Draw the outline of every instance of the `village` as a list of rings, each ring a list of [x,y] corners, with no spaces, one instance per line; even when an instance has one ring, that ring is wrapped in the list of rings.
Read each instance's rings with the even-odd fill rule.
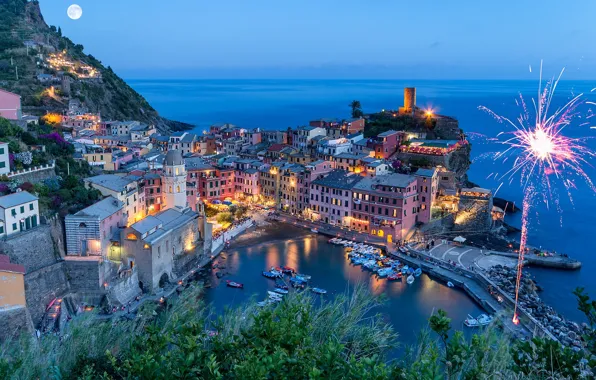
[[[352,118],[311,120],[308,125],[282,130],[245,129],[228,123],[214,124],[201,134],[185,131],[165,134],[139,121],[106,121],[73,98],[63,114],[48,114],[39,119],[22,115],[19,96],[0,90],[2,116],[32,134],[40,121],[62,131],[50,138],[72,150],[73,166],[67,165],[67,178],[76,167],[87,168],[78,191],[89,192],[82,204],[56,215],[40,210],[40,184],[47,187],[58,169],[55,162],[34,166],[22,158],[31,152],[11,152],[11,144],[0,143],[0,173],[8,188],[0,198],[1,272],[10,279],[0,292],[1,305],[13,330],[32,325],[41,332],[54,331],[70,317],[98,307],[104,315],[127,309],[145,299],[162,299],[213,259],[232,239],[258,221],[273,218],[288,223],[301,224],[315,232],[351,236],[394,250],[414,241],[411,252],[434,251],[435,237],[466,241],[462,236],[502,232],[505,210],[494,205],[491,190],[466,186],[469,144],[455,119],[417,108],[415,88],[405,88],[403,107],[373,115],[363,115],[356,104]],[[365,138],[365,123],[375,124],[375,118],[409,119],[430,129],[389,130]],[[470,271],[475,262],[456,257],[453,266]],[[47,147],[32,144],[28,149],[34,151]],[[55,204],[68,197],[50,198]]]

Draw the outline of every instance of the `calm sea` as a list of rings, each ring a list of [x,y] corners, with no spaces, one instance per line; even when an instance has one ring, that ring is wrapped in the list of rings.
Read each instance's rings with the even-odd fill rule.
[[[373,80],[135,80],[128,82],[140,93],[165,117],[194,124],[198,133],[216,122],[228,122],[247,128],[281,129],[307,124],[309,120],[327,117],[349,117],[349,103],[355,99],[360,101],[365,112],[397,108],[403,101],[403,86],[417,87],[417,104],[443,114],[458,117],[461,126],[469,135],[473,144],[472,156],[474,162],[469,172],[470,179],[484,187],[496,190],[503,181],[494,179],[496,173],[504,173],[508,163],[495,163],[486,157],[486,153],[501,150],[502,146],[486,140],[509,128],[498,122],[477,107],[485,106],[514,120],[521,110],[516,103],[520,93],[529,101],[538,94],[538,82],[520,81],[431,81]],[[596,299],[596,252],[589,237],[596,229],[596,196],[581,180],[575,180],[576,189],[572,191],[573,201],[570,201],[565,191],[559,190],[560,198],[558,205],[554,195],[547,196],[550,205],[536,204],[531,214],[530,244],[566,253],[582,261],[584,265],[581,271],[569,272],[531,269],[532,274],[544,289],[542,298],[568,317],[576,319],[582,318],[571,292],[576,286],[584,286]],[[560,83],[553,104],[559,107],[577,93],[586,93],[587,100],[596,102],[596,93],[590,93],[596,82],[569,81]],[[519,179],[504,182],[497,194],[520,204],[523,194]],[[590,129],[590,125],[579,125],[588,120],[581,120],[566,129],[566,134],[575,137],[596,137],[596,129]],[[588,164],[593,164],[589,158],[586,171],[590,177],[596,179],[596,170]],[[520,226],[520,214],[510,216],[510,223]],[[591,149],[596,150],[596,140],[588,139],[586,143]],[[579,108],[586,117],[590,113],[589,104]]]

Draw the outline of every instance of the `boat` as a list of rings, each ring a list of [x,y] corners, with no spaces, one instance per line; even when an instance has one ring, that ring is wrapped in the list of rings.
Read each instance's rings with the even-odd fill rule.
[[[314,228],[313,229],[312,227],[311,232],[316,233],[318,233],[318,229]]]
[[[409,268],[407,271],[408,276],[409,275],[413,275],[415,271],[414,270],[413,268]]]
[[[482,314],[476,318],[471,317],[473,316],[468,315],[468,319],[464,320],[464,325],[471,328],[476,327],[480,327],[489,325],[493,320],[493,317],[486,314]]]
[[[403,277],[402,276],[401,272],[398,272],[393,274],[389,276],[388,275],[388,280],[394,281],[395,280],[399,280]]]
[[[267,291],[268,294],[270,298],[282,298],[283,296],[281,294],[271,291]]]
[[[257,306],[262,307],[266,306],[270,304],[270,301],[269,303],[267,299],[266,301],[262,301],[257,303]]]
[[[286,274],[291,274],[295,273],[295,269],[287,266],[285,266],[281,268],[283,273]]]
[[[409,268],[406,264],[403,268],[402,266],[401,273],[404,275],[406,275],[408,271]]]
[[[303,280],[299,278],[291,278],[290,281],[291,285],[295,288],[305,288],[307,283]]]
[[[414,272],[414,274],[417,278],[418,277],[422,274],[422,272],[421,268],[417,268]]]
[[[415,277],[411,275],[409,275],[407,279],[407,283],[410,284],[411,284],[415,281]]]
[[[264,276],[267,278],[272,279],[279,278],[280,276],[269,271],[263,271],[262,274]]]
[[[277,279],[275,284],[276,288],[278,288],[288,290],[289,288],[287,284],[282,280]]]
[[[312,288],[311,291],[318,294],[325,294],[328,292],[324,289],[318,288],[314,287],[316,288]]]
[[[336,244],[336,243],[338,239],[339,238],[331,238],[333,239],[329,239],[328,242],[328,243],[335,244]]]
[[[451,288],[455,287],[454,286],[454,284],[453,283],[449,281],[448,283],[447,281],[447,286]]]
[[[288,290],[279,288],[275,288],[274,291],[274,292],[284,295],[284,294],[288,294],[289,292]]]
[[[312,277],[310,275],[304,274],[296,274],[295,277],[298,278],[303,279],[301,280],[307,281],[311,279]]]
[[[244,287],[242,283],[238,283],[233,281],[227,280],[226,282],[228,287],[238,288],[242,288]]]
[[[380,277],[386,277],[394,272],[392,268],[383,268],[378,270],[377,275]]]

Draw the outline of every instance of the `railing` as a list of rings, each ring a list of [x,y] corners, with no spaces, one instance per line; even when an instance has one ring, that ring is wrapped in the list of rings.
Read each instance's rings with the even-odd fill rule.
[[[55,161],[51,161],[53,163],[44,165],[32,167],[27,169],[23,169],[7,173],[6,176],[10,178],[12,177],[19,176],[25,174],[36,172],[44,170],[51,169],[55,168]]]

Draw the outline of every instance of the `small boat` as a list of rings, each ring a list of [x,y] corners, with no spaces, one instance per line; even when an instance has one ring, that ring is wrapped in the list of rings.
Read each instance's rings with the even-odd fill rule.
[[[243,284],[242,283],[238,283],[233,281],[227,280],[226,282],[228,287],[237,288],[243,288]]]
[[[285,266],[281,268],[282,272],[285,274],[291,274],[295,273],[295,269],[287,266]]]
[[[318,233],[318,229],[314,228],[313,229],[312,227],[311,232],[316,233]]]
[[[287,284],[281,280],[277,279],[275,284],[276,288],[288,290],[289,288]]]
[[[415,281],[415,277],[411,275],[409,275],[407,279],[407,283],[410,284],[411,284]]]
[[[267,278],[271,279],[275,279],[280,277],[279,275],[269,271],[263,271],[262,274],[264,276]]]
[[[296,277],[290,279],[290,284],[295,288],[305,288],[307,283],[306,281]]]
[[[284,294],[288,294],[289,292],[288,290],[279,288],[275,288],[274,291],[274,292],[284,295]]]
[[[311,276],[310,275],[302,274],[296,274],[295,277],[298,278],[302,279],[306,281],[310,280],[311,278]]]
[[[318,288],[314,287],[316,288],[311,288],[312,292],[319,294],[325,294],[328,292],[324,289]]]
[[[269,303],[267,299],[266,301],[262,301],[257,303],[257,306],[262,307],[266,306],[270,304],[270,301]]]
[[[386,277],[391,274],[392,274],[393,270],[392,268],[383,268],[378,270],[377,275],[380,277]]]
[[[401,273],[404,275],[406,275],[408,271],[409,268],[406,264],[403,268],[402,266]]]
[[[448,283],[447,281],[447,285],[449,288],[453,288],[454,286],[454,284],[453,283],[449,281]]]
[[[421,268],[417,268],[414,272],[414,274],[417,278],[418,277],[422,274],[422,272]]]
[[[336,243],[338,239],[339,238],[331,238],[333,239],[329,239],[328,242],[328,243],[335,244],[336,244]]]
[[[275,292],[270,291],[266,292],[268,293],[269,297],[274,298],[281,298],[284,297],[280,294]]]
[[[401,272],[398,272],[393,274],[389,276],[388,275],[388,280],[395,281],[395,280],[399,280],[403,277],[402,276]]]
[[[479,317],[475,318],[471,317],[473,316],[468,315],[468,319],[464,320],[464,325],[471,328],[476,327],[486,326],[490,324],[493,320],[493,317],[486,314],[481,314]]]
[[[408,275],[413,275],[415,271],[414,270],[413,268],[409,268],[407,272]]]

